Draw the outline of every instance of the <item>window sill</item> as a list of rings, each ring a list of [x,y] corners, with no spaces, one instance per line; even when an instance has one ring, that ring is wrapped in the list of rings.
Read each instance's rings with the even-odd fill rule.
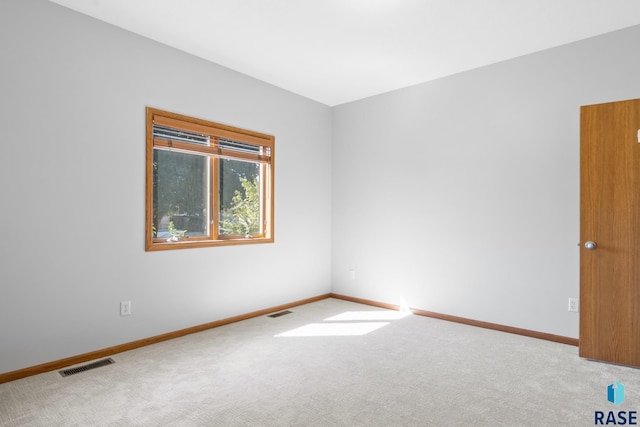
[[[252,237],[248,238],[241,237],[243,238],[232,238],[217,240],[191,240],[187,239],[176,241],[168,241],[160,240],[149,242],[147,242],[146,251],[153,251],[170,250],[195,248],[225,246],[275,243],[273,238]]]

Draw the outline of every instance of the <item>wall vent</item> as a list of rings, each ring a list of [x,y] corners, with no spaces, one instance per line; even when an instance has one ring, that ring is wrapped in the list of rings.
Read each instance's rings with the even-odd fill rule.
[[[268,315],[268,317],[275,318],[292,313],[292,312],[288,310],[284,310],[286,311],[283,311]]]
[[[65,377],[83,372],[93,369],[108,365],[115,363],[114,359],[108,358],[94,362],[84,365],[59,371],[62,377]]]

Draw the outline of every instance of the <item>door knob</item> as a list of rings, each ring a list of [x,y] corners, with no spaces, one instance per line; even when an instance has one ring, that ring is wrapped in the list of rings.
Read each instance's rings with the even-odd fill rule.
[[[595,250],[597,248],[597,244],[595,242],[591,241],[587,241],[585,244],[585,248],[589,250]]]

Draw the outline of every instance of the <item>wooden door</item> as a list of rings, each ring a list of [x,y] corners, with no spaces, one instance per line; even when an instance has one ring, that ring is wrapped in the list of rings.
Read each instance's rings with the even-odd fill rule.
[[[640,142],[640,99],[581,107],[581,232],[580,267],[580,326],[579,353],[581,357],[602,361],[640,367]],[[595,242],[595,248],[588,249],[589,242]]]

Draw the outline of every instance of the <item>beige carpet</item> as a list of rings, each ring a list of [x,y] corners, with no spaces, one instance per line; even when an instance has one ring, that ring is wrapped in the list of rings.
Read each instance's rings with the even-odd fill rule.
[[[594,426],[594,411],[640,411],[640,370],[579,359],[576,347],[385,310],[334,299],[329,299],[290,309],[293,313],[275,318],[263,316],[171,341],[111,356],[117,363],[64,378],[52,372],[0,385],[0,426],[438,426]],[[625,385],[625,401],[618,407],[607,401],[607,386],[617,381]]]

